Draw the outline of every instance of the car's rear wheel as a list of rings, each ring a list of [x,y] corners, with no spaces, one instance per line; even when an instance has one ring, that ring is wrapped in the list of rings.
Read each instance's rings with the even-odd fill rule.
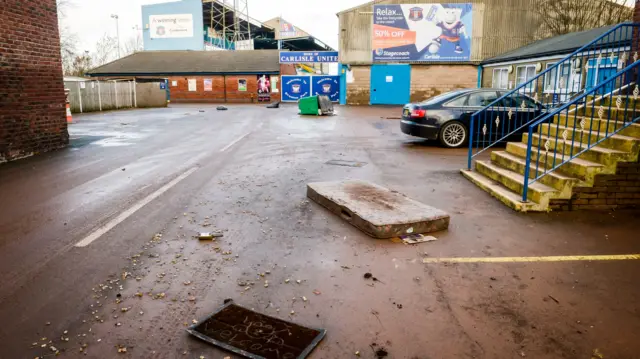
[[[449,148],[457,148],[463,146],[467,142],[468,138],[468,131],[466,127],[461,123],[457,121],[451,121],[446,123],[441,127],[439,135],[439,140],[442,145]]]

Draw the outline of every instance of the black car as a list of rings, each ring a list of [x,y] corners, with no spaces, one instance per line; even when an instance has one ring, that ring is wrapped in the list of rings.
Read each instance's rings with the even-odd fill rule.
[[[476,88],[456,90],[442,94],[419,103],[411,103],[404,106],[401,123],[402,132],[409,135],[427,139],[438,140],[443,146],[451,148],[462,147],[468,142],[470,135],[471,117],[475,112],[484,108],[508,92],[497,89],[480,89]],[[502,136],[516,130],[507,140],[517,141],[521,139],[522,133],[528,131],[528,127],[523,125],[539,116],[545,107],[527,95],[516,93],[502,100],[476,118],[474,124],[475,134],[474,141],[493,141],[502,139]]]

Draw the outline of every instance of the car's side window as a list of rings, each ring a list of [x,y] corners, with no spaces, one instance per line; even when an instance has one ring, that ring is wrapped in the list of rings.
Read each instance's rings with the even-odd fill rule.
[[[483,107],[487,106],[497,99],[497,94],[494,92],[485,91],[483,92],[478,92],[470,94],[468,100],[468,106]]]
[[[464,95],[454,99],[446,103],[445,106],[450,107],[461,107],[466,105],[467,100],[468,96]]]
[[[507,98],[503,99],[503,103],[502,106],[507,107],[512,107],[521,108],[523,100],[526,108],[533,109],[537,108],[535,101],[529,97],[518,94],[511,94],[513,95],[507,97]]]

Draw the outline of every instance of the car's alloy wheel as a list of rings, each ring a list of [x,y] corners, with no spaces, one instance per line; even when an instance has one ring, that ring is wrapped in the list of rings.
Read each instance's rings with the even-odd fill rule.
[[[444,146],[453,148],[462,146],[467,138],[467,131],[463,124],[456,122],[452,122],[445,124],[441,130],[440,139],[441,142]]]

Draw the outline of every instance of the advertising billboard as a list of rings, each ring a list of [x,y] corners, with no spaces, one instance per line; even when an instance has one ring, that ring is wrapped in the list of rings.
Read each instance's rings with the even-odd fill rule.
[[[270,75],[257,75],[258,93],[258,102],[267,102],[271,101],[271,80]]]
[[[295,102],[302,98],[307,97],[311,95],[311,76],[282,76],[282,102]]]
[[[312,76],[312,95],[324,95],[328,96],[331,100],[333,102],[339,101],[340,88],[339,83],[339,76]]]
[[[473,27],[472,20],[472,3],[459,3],[457,4],[412,4],[390,5],[374,5],[372,42],[374,62],[420,61],[439,62],[457,62],[470,60]]]
[[[149,28],[150,36],[152,39],[171,38],[189,38],[194,36],[193,28],[194,26],[193,14],[168,14],[166,15],[150,15]]]

